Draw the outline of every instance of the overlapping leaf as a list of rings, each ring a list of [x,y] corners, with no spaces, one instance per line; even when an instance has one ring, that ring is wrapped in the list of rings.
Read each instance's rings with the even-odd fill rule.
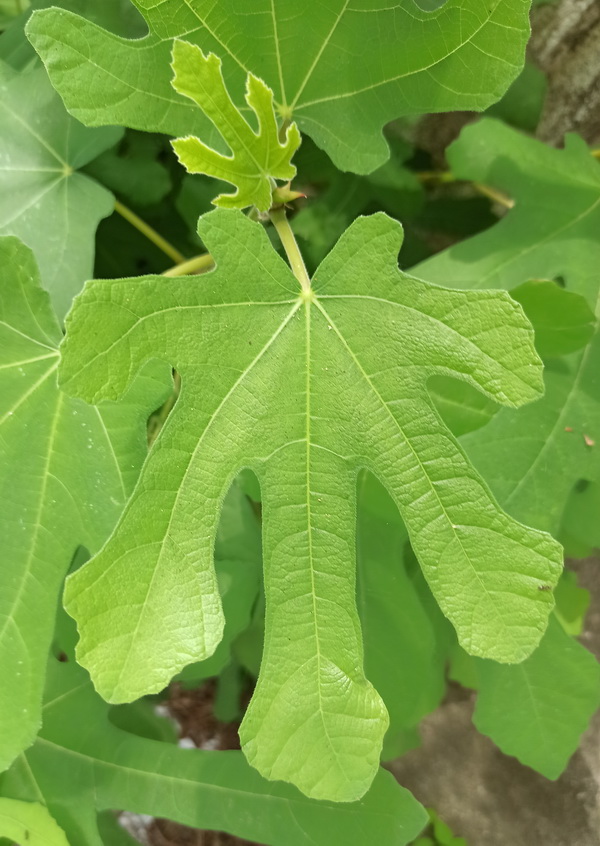
[[[563,279],[567,290],[585,296],[592,310],[599,316],[600,216],[600,167],[577,136],[568,136],[565,150],[555,150],[489,119],[466,130],[448,153],[456,175],[485,182],[510,194],[517,204],[496,226],[419,266],[415,271],[424,278],[450,285],[512,288],[531,278]],[[488,427],[463,439],[464,446],[506,509],[516,517],[541,528],[557,532],[568,497],[579,480],[600,481],[600,373],[600,346],[598,330],[583,352],[549,363],[545,373],[546,391],[544,398],[517,413],[502,410]]]
[[[221,61],[215,54],[204,55],[198,47],[185,41],[175,40],[173,48],[173,86],[177,92],[189,98],[199,106],[222,136],[231,150],[231,155],[222,155],[192,135],[173,141],[173,147],[180,161],[190,173],[202,173],[233,184],[236,189],[233,194],[221,194],[213,201],[216,206],[242,209],[252,205],[265,213],[271,206],[274,179],[291,180],[297,173],[290,160],[300,144],[300,135],[295,124],[287,126],[283,140],[279,141],[279,132],[273,107],[273,92],[260,79],[249,73],[245,100],[254,113],[258,124],[257,132],[252,128],[232,101],[223,79]]]
[[[490,736],[503,752],[514,755],[523,763],[537,770],[548,778],[555,779],[563,772],[591,718],[600,705],[600,666],[592,654],[563,630],[558,620],[552,619],[538,649],[522,664],[512,667],[500,666],[491,662],[478,661],[479,689],[473,721],[480,732]]]
[[[14,237],[0,238],[0,467],[0,533],[3,539],[0,572],[0,674],[8,681],[0,690],[0,768],[5,768],[21,750],[31,743],[39,726],[45,666],[53,630],[59,590],[78,543],[96,551],[113,526],[133,483],[145,451],[145,419],[165,388],[165,384],[145,376],[122,403],[95,408],[61,394],[57,388],[58,344],[62,335],[46,294],[39,286],[38,273],[31,252]]]
[[[165,198],[172,186],[169,171],[159,159],[164,153],[163,145],[157,136],[130,131],[121,142],[86,166],[85,172],[98,180],[125,200],[139,206],[144,206],[158,203]]]
[[[99,555],[68,580],[65,602],[82,630],[77,657],[90,669],[99,691],[112,701],[124,701],[161,688],[184,665],[212,654],[222,635],[223,619],[211,557],[221,499],[239,468],[251,467],[260,479],[263,495],[266,614],[265,648],[258,685],[240,732],[247,757],[265,776],[293,781],[309,795],[348,801],[362,795],[373,778],[388,718],[380,698],[364,677],[359,624],[355,606],[354,539],[356,471],[366,465],[385,483],[404,516],[414,548],[437,600],[469,651],[504,661],[521,661],[539,642],[552,604],[551,593],[538,588],[555,584],[561,565],[560,548],[550,537],[512,521],[499,509],[434,411],[424,386],[430,375],[454,373],[504,405],[534,400],[541,387],[541,367],[532,343],[532,331],[519,306],[503,292],[451,292],[401,275],[396,267],[402,228],[383,214],[357,220],[317,270],[312,291],[302,293],[288,266],[275,252],[261,226],[235,212],[217,211],[202,218],[200,232],[216,259],[217,270],[198,279],[143,278],[89,283],[71,314],[61,375],[67,390],[92,401],[119,396],[146,359],[164,358],[182,374],[183,390],[113,536]]]
[[[102,4],[94,0],[30,0],[0,0],[0,16],[3,3],[12,5],[15,12],[18,5],[20,13],[14,17],[7,28],[3,31],[0,43],[0,58],[14,68],[20,70],[31,64],[35,57],[35,50],[25,36],[24,28],[33,11],[55,7],[65,8],[83,16],[88,20],[119,35],[131,38],[142,37],[146,32],[145,21],[129,0],[103,0]]]
[[[527,278],[561,279],[568,291],[584,295],[598,315],[600,248],[600,168],[579,138],[569,136],[565,150],[552,149],[488,119],[466,130],[450,151],[451,164],[459,176],[486,182],[512,195],[517,204],[495,227],[421,265],[416,272],[430,279],[477,287],[482,283],[511,288]],[[597,516],[597,484],[589,485],[583,494],[571,493],[580,480],[599,480],[600,406],[600,347],[597,329],[583,352],[549,361],[545,371],[546,393],[541,400],[515,413],[502,409],[488,426],[461,439],[470,455],[489,480],[502,505],[517,518],[557,533],[566,503],[583,496],[587,509],[578,502],[569,517],[573,534],[593,543]],[[563,770],[598,702],[599,673],[596,660],[554,624],[535,653],[520,666],[507,668],[488,662],[480,678],[480,702],[476,717],[477,725],[509,753],[553,778]]]
[[[0,71],[0,111],[3,127],[0,137],[0,170],[2,182],[0,197],[0,234],[16,235],[35,251],[45,287],[49,290],[59,318],[63,318],[74,295],[91,274],[94,254],[94,235],[99,220],[111,213],[114,203],[112,195],[94,181],[75,171],[116,142],[121,130],[115,128],[87,129],[67,114],[41,67],[18,74],[4,66]]]
[[[191,826],[227,832],[272,846],[362,846],[366,842],[403,846],[413,840],[426,823],[426,813],[419,803],[387,772],[380,770],[369,793],[359,802],[349,805],[310,801],[290,785],[274,785],[265,781],[247,764],[241,752],[216,752],[181,749],[168,743],[141,738],[117,728],[108,721],[108,706],[95,694],[85,672],[73,662],[60,663],[51,658],[42,732],[33,747],[22,755],[0,782],[5,797],[44,803],[66,833],[72,845],[104,846],[98,831],[97,810],[122,809],[158,817],[165,817]]]
[[[222,58],[226,83],[240,107],[248,71],[263,79],[274,92],[282,119],[294,119],[300,128],[325,149],[341,169],[366,173],[382,164],[388,153],[381,131],[385,123],[402,115],[456,109],[482,109],[501,96],[521,67],[528,34],[529,0],[450,0],[433,12],[424,11],[412,0],[387,5],[339,0],[325,5],[317,0],[305,2],[299,15],[295,0],[260,0],[249,7],[245,0],[233,0],[225,6],[206,0],[134,0],[149,24],[150,34],[137,42],[119,38],[75,15],[51,9],[32,16],[27,33],[46,64],[54,84],[73,114],[88,125],[116,124],[174,135],[193,134],[207,140],[207,121],[171,88],[169,67],[172,39],[181,37]]]

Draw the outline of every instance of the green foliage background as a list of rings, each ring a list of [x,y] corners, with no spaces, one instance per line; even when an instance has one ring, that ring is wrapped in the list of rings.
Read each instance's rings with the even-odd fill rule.
[[[523,62],[530,8],[528,0],[403,0],[393,9],[310,2],[299,16],[291,0],[257,3],[250,23],[246,3],[61,0],[13,3],[0,3],[0,415],[2,565],[0,576],[0,717],[0,836],[59,846],[116,844],[112,809],[159,816],[269,844],[408,844],[432,821],[419,843],[460,843],[379,765],[419,743],[418,722],[441,703],[449,675],[476,691],[475,726],[505,752],[553,780],[562,773],[600,701],[599,663],[579,642],[588,598],[568,571],[560,575],[562,552],[582,557],[598,545],[600,383],[597,339],[600,182],[598,159],[576,135],[557,151],[532,137],[544,97],[544,77]],[[216,711],[241,725],[243,751],[182,750],[152,705],[174,676],[186,686],[217,679]],[[214,197],[267,211],[272,178],[290,178],[302,195],[288,215],[312,281],[310,292],[288,266],[274,229],[233,210],[210,212]],[[419,114],[460,109],[490,112],[467,126],[446,152],[445,170],[416,141]],[[223,88],[216,60],[204,59],[212,84],[196,86],[197,47],[222,59]],[[175,47],[179,83],[172,87],[171,53]],[[206,105],[217,80],[220,100]],[[275,115],[288,132],[276,139]]]

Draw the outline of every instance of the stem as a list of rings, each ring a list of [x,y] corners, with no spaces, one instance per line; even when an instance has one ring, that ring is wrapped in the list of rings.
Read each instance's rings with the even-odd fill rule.
[[[457,180],[450,170],[444,171],[437,171],[425,171],[415,172],[417,179],[421,182],[428,182],[433,181],[443,183],[453,182]]]
[[[470,182],[471,186],[478,192],[508,209],[514,208],[514,201],[505,194],[483,183],[475,182]],[[451,171],[422,171],[415,174],[421,183],[433,182],[446,183],[450,183],[458,181]]]
[[[505,194],[487,185],[473,181],[472,185],[478,192],[506,208],[509,209],[513,208],[515,204],[513,200]]]
[[[306,267],[294,235],[286,215],[284,208],[280,208],[272,209],[269,213],[270,218],[276,229],[290,264],[292,271],[299,282],[303,290],[308,293],[311,290],[310,281]]]
[[[185,262],[185,257],[155,230],[130,209],[119,201],[115,199],[115,211],[125,219],[177,264]]]
[[[205,253],[181,262],[173,267],[163,272],[162,276],[169,277],[175,277],[201,273],[210,269],[214,266],[214,261],[212,257],[209,253]]]

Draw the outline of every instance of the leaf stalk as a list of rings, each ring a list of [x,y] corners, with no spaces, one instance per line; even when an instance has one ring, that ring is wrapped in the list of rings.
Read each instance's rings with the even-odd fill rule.
[[[181,253],[162,236],[134,212],[118,200],[115,200],[115,211],[119,214],[177,264],[182,263],[186,261],[185,256]]]
[[[286,214],[284,207],[275,207],[269,211],[269,216],[278,234],[294,275],[299,282],[304,292],[309,293],[311,289],[310,279],[303,258]]]

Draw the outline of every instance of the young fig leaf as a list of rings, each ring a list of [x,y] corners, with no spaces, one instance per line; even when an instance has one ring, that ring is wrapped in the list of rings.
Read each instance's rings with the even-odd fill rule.
[[[70,313],[60,375],[65,389],[92,402],[119,396],[145,360],[163,358],[182,375],[182,392],[145,465],[137,487],[104,550],[68,579],[65,605],[80,627],[79,660],[89,669],[101,694],[116,702],[160,690],[184,665],[212,654],[222,636],[223,616],[212,558],[219,512],[227,488],[242,467],[251,468],[261,483],[266,605],[265,646],[258,684],[239,733],[248,759],[265,777],[290,781],[311,797],[351,802],[365,793],[377,770],[387,716],[382,700],[364,675],[355,581],[356,477],[366,467],[386,486],[403,516],[414,548],[435,597],[469,652],[504,662],[522,661],[540,641],[553,601],[551,592],[539,588],[556,584],[562,565],[561,547],[547,534],[525,527],[503,513],[435,411],[425,384],[437,372],[466,380],[503,405],[518,405],[536,398],[542,390],[542,367],[533,345],[533,332],[519,305],[504,291],[461,291],[442,289],[400,273],[396,262],[403,235],[400,225],[382,213],[356,220],[317,269],[311,290],[301,290],[289,267],[274,250],[264,229],[238,212],[216,210],[201,218],[199,232],[216,260],[216,270],[197,278],[152,277],[89,282]]]
[[[252,74],[248,73],[245,99],[258,121],[258,132],[254,131],[233,102],[224,83],[221,66],[221,59],[211,52],[206,57],[200,48],[185,41],[175,40],[173,47],[173,86],[177,92],[190,98],[201,108],[218,130],[230,148],[232,155],[226,157],[192,136],[173,140],[172,145],[180,161],[190,173],[202,173],[233,184],[237,190],[232,194],[221,194],[213,201],[215,205],[227,208],[242,209],[252,205],[261,211],[267,211],[272,204],[272,194],[275,179],[290,180],[296,175],[296,169],[290,162],[301,141],[300,134],[295,124],[289,125],[281,144],[273,104],[273,92],[263,81]]]

